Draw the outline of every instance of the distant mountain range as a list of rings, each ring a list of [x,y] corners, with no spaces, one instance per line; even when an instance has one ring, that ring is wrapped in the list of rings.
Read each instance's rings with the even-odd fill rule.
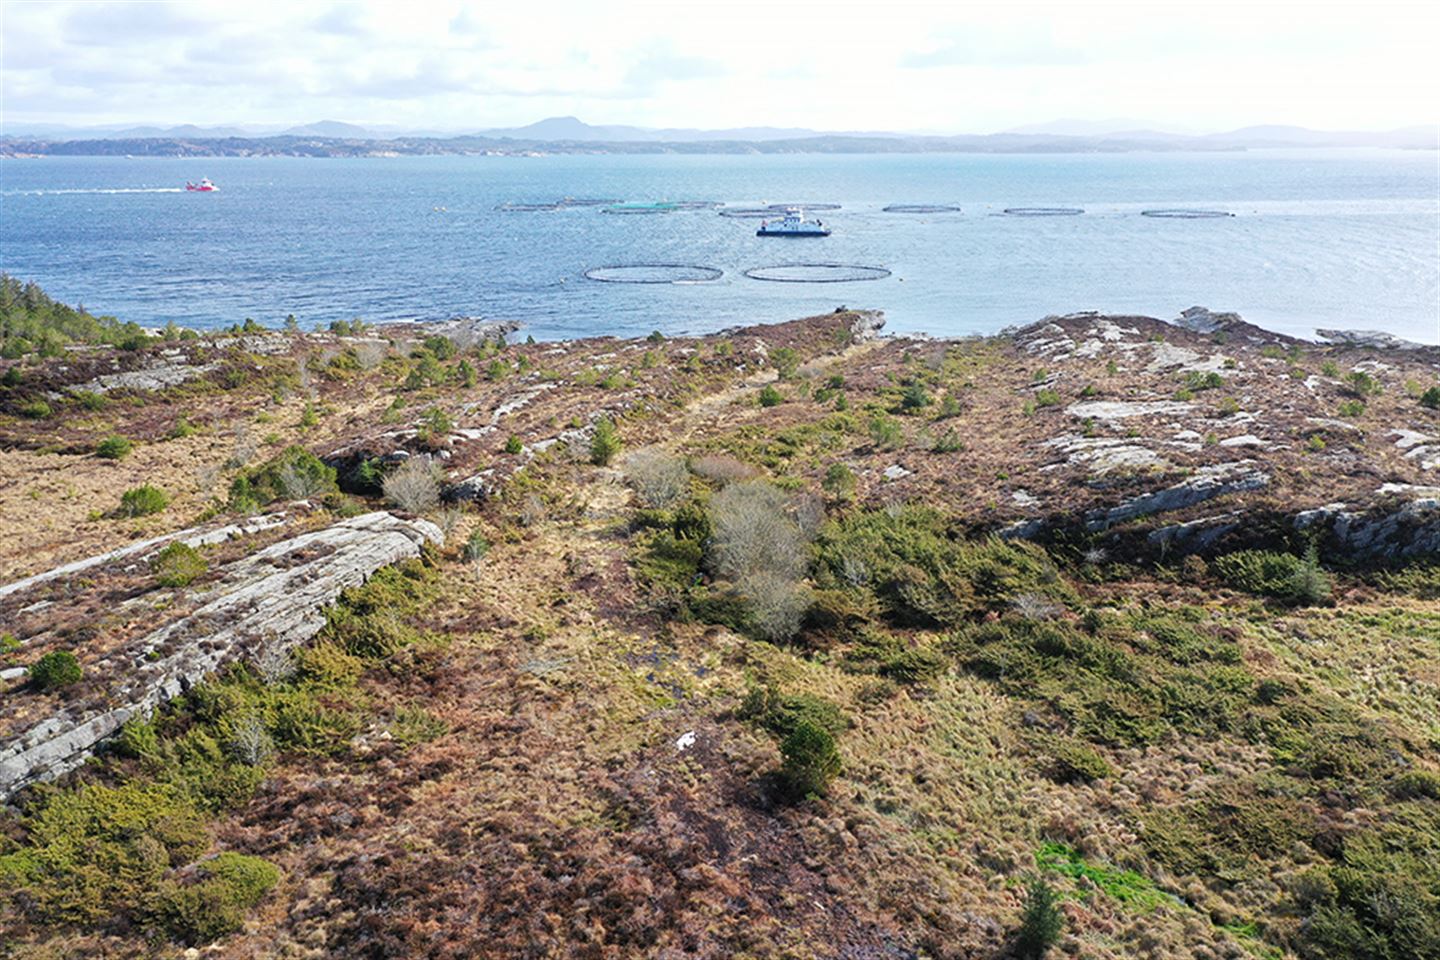
[[[824,132],[801,128],[751,127],[715,130],[590,125],[574,117],[555,117],[522,127],[486,129],[470,133],[369,128],[332,119],[288,128],[188,125],[82,129],[40,125],[0,134],[0,155],[93,155],[208,156],[239,155],[372,156],[407,154],[565,152],[659,153],[900,152],[1115,152],[1157,150],[1231,150],[1279,147],[1376,147],[1436,150],[1440,127],[1429,125],[1386,131],[1319,131],[1293,126],[1257,126],[1219,133],[1200,134],[1155,130],[1129,120],[1092,121],[1064,120],[982,135],[925,135],[888,132]]]

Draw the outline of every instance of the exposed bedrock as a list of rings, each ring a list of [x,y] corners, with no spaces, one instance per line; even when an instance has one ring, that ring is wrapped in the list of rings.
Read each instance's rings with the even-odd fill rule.
[[[83,692],[48,714],[29,716],[15,700],[16,712],[0,719],[16,728],[4,730],[0,743],[0,798],[6,798],[24,785],[55,777],[77,766],[101,742],[127,721],[178,695],[227,662],[284,651],[313,637],[325,623],[324,609],[344,590],[362,583],[379,568],[419,554],[426,541],[440,541],[441,531],[428,521],[403,519],[376,511],[282,540],[227,564],[196,598],[198,604],[178,619],[126,641],[86,667],[87,683]],[[111,555],[70,567],[96,574],[115,557]],[[55,579],[44,575],[21,584],[26,591]],[[18,701],[27,694],[11,689]]]

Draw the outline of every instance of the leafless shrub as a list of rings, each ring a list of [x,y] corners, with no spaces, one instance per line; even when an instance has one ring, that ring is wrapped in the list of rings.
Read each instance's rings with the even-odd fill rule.
[[[521,503],[517,515],[517,520],[522,527],[532,527],[539,523],[545,516],[545,508],[543,500],[537,494],[529,494]]]
[[[859,588],[870,582],[870,573],[868,565],[862,560],[847,554],[841,558],[840,576],[851,587]]]
[[[224,464],[209,464],[200,466],[195,469],[195,475],[199,492],[206,497],[212,495],[219,483],[224,470]]]
[[[231,454],[224,467],[231,470],[239,469],[249,463],[256,453],[257,445],[251,437],[248,424],[243,421],[236,421],[230,426],[233,439]]]
[[[1030,620],[1052,620],[1061,613],[1061,607],[1042,595],[1027,592],[1016,596],[1011,603],[1012,609],[1023,618]]]
[[[804,534],[789,513],[790,499],[784,492],[760,480],[729,485],[712,498],[710,510],[714,536],[711,549],[711,566],[718,575],[733,582],[763,574],[778,576],[794,581],[804,574],[807,563]]]
[[[440,492],[439,469],[428,456],[416,456],[407,460],[398,468],[385,477],[382,486],[385,497],[393,504],[410,513],[419,514],[430,511],[438,505]]]
[[[802,584],[782,576],[769,573],[760,573],[743,578],[737,585],[737,590],[747,603],[752,627],[755,633],[767,640],[784,640],[794,636],[810,603],[808,592]]]
[[[759,474],[756,469],[732,457],[720,455],[708,455],[693,459],[690,465],[692,472],[703,479],[723,484],[728,484],[753,479]]]
[[[689,476],[685,460],[658,447],[646,447],[631,453],[625,460],[624,469],[628,481],[643,502],[649,507],[663,509],[675,503],[685,491]]]
[[[807,541],[814,538],[825,519],[823,500],[808,491],[793,494],[790,499],[789,513]]]
[[[226,744],[227,751],[238,761],[249,766],[259,766],[274,753],[274,743],[259,717],[254,714],[248,714],[236,723]]]
[[[367,371],[379,366],[386,358],[388,351],[387,344],[375,341],[365,341],[355,345],[354,352],[360,368]]]
[[[1083,555],[1084,562],[1093,565],[1103,564],[1108,558],[1108,553],[1106,549],[1102,547],[1095,547],[1086,550]]]
[[[435,513],[432,518],[441,531],[445,542],[448,542],[456,529],[463,515],[462,509],[458,506],[443,507]]]
[[[309,367],[309,356],[307,355],[300,358],[298,362],[298,373],[297,377],[299,388],[308,397],[312,399],[316,396],[313,384],[311,374]]]
[[[260,653],[254,658],[253,665],[257,674],[266,685],[273,685],[287,679],[295,670],[294,659],[289,650],[277,644],[272,643],[263,647]]]

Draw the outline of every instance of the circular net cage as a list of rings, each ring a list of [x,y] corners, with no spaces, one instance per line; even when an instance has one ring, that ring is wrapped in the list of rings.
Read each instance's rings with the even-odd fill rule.
[[[718,211],[720,216],[743,219],[763,219],[776,217],[778,211],[772,209],[768,208],[723,208]]]
[[[751,268],[744,271],[744,276],[759,281],[791,283],[831,283],[873,281],[891,276],[891,270],[878,266],[832,263],[797,263],[773,265]]]
[[[1017,207],[1015,208],[1005,208],[1003,212],[1005,215],[1021,217],[1039,217],[1072,216],[1083,214],[1084,210],[1080,208],[1048,207]]]
[[[503,203],[494,209],[504,212],[548,212],[560,209],[563,204],[555,203]]]
[[[601,266],[588,269],[582,274],[588,279],[600,282],[638,284],[691,284],[711,282],[723,276],[723,270],[702,265],[661,263],[638,263]]]
[[[832,203],[811,203],[796,202],[792,203],[775,203],[766,205],[769,212],[783,212],[790,209],[800,209],[808,211],[821,211],[838,210],[842,208],[840,204]]]
[[[566,197],[556,203],[556,206],[569,207],[592,207],[621,204],[625,201],[617,198],[588,198]]]
[[[893,204],[882,208],[883,212],[912,214],[961,213],[961,207],[957,205],[933,204]]]
[[[605,206],[600,209],[602,213],[614,215],[644,215],[670,213],[678,209],[674,204],[666,202],[634,202],[632,203],[622,203]]]
[[[1142,216],[1165,219],[1208,219],[1232,217],[1235,215],[1227,211],[1203,209],[1158,209],[1142,211]]]

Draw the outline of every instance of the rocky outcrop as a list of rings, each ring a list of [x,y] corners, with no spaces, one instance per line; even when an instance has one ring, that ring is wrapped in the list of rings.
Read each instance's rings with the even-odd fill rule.
[[[1395,350],[1422,350],[1426,349],[1440,351],[1436,346],[1422,344],[1397,337],[1391,334],[1378,331],[1363,331],[1328,329],[1317,329],[1316,335],[1336,345],[1368,349]]]
[[[124,644],[85,668],[93,689],[56,712],[6,734],[0,742],[0,799],[28,784],[54,777],[75,767],[101,742],[132,717],[144,715],[228,662],[286,650],[313,637],[325,623],[324,609],[343,590],[360,584],[377,569],[418,554],[426,541],[440,541],[440,530],[425,520],[403,520],[383,511],[355,517],[275,543],[229,564],[199,598],[199,605],[180,618]],[[94,569],[106,560],[102,559],[80,569]]]
[[[1440,555],[1440,489],[1399,485],[1381,487],[1382,502],[1365,507],[1337,503],[1298,513],[1294,520],[1296,528],[1318,534],[1327,550],[1349,557],[1390,559]]]
[[[1092,531],[1102,531],[1114,525],[1145,515],[1182,509],[1220,496],[1263,488],[1269,484],[1269,475],[1260,469],[1254,460],[1243,460],[1202,467],[1182,482],[1166,488],[1141,495],[1111,508],[1094,511],[1086,519],[1086,527]]]

